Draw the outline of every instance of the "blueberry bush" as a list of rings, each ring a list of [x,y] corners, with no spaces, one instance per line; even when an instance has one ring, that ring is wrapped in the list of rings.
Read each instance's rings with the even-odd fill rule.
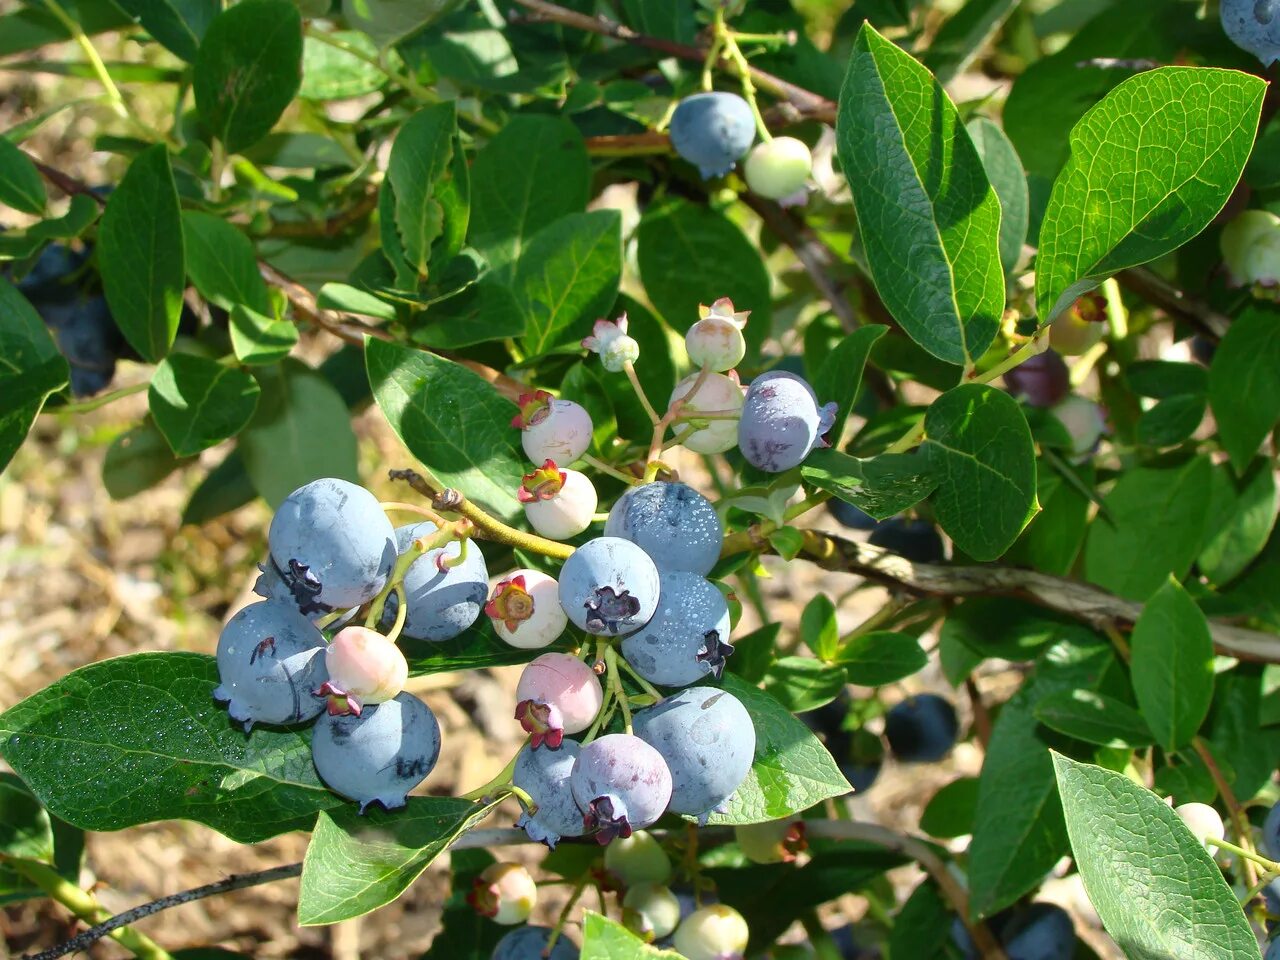
[[[1270,0],[204,0],[28,0],[0,13],[0,67],[70,73],[84,98],[35,106],[0,138],[0,464],[9,464],[39,416],[76,429],[78,415],[145,390],[148,412],[106,451],[102,482],[120,500],[181,471],[191,479],[182,522],[198,526],[261,497],[274,511],[254,598],[199,652],[141,651],[79,667],[0,714],[0,901],[52,897],[86,928],[40,959],[80,952],[105,935],[139,958],[227,956],[225,949],[159,944],[144,932],[147,915],[203,897],[301,875],[297,922],[332,925],[392,903],[439,857],[453,885],[427,960],[861,958],[1257,960],[1280,913],[1280,533],[1275,532],[1280,408],[1280,102],[1280,4]],[[112,915],[78,879],[79,836],[164,820],[195,820],[242,844],[308,832],[307,858]],[[526,737],[495,779],[459,797],[433,789],[432,772],[451,743],[410,678],[523,665],[503,721]],[[875,792],[882,767],[944,762],[962,744],[975,772],[943,785],[908,830],[851,817],[850,795]],[[92,103],[111,112],[89,139],[116,182],[85,183],[40,151],[42,124]],[[782,612],[761,601],[760,579],[809,569],[888,589],[885,604],[851,624],[844,594],[815,589]],[[373,404],[403,444],[377,483],[402,495],[382,502],[361,481],[353,417]],[[828,929],[826,904],[854,892],[872,906],[854,928]],[[1045,898],[1043,885],[1081,883],[1096,917]],[[549,923],[536,901],[555,884],[572,891]],[[494,857],[519,844],[551,850],[528,862]]]

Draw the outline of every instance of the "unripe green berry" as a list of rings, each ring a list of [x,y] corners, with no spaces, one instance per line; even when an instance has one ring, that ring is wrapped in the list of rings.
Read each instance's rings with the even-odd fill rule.
[[[688,916],[677,929],[674,938],[674,948],[688,960],[729,960],[742,957],[748,944],[749,932],[745,919],[733,908],[723,904],[716,904],[701,908]]]
[[[1207,804],[1192,802],[1175,806],[1175,812],[1184,822],[1192,834],[1212,853],[1217,848],[1207,843],[1209,839],[1225,840],[1225,829],[1223,821],[1217,810]]]
[[[623,899],[623,923],[633,932],[649,941],[669,936],[680,923],[680,901],[668,887],[652,883],[647,883],[631,887]]]
[[[605,869],[626,888],[642,884],[665,884],[671,876],[671,861],[661,845],[648,831],[636,830],[630,837],[614,839],[605,849],[604,858]]]
[[[735,837],[744,855],[754,863],[763,864],[794,861],[798,853],[804,851],[807,847],[803,820],[797,815],[789,818],[761,823],[735,826]]]
[[[801,141],[791,137],[779,137],[759,143],[752,149],[744,164],[745,179],[750,189],[755,193],[770,199],[782,201],[793,197],[802,191],[812,171],[812,156],[808,146]]]
[[[1266,210],[1245,210],[1224,227],[1220,239],[1220,246],[1225,265],[1233,281],[1239,285],[1274,284],[1280,276],[1280,217]]]
[[[526,922],[537,900],[537,886],[527,869],[518,863],[503,862],[490,865],[476,879],[467,899],[471,906],[481,915],[503,925],[512,925]]]

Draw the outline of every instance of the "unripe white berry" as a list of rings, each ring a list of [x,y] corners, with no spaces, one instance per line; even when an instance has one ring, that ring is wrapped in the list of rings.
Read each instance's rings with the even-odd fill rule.
[[[812,157],[808,146],[801,141],[791,137],[777,137],[772,140],[759,143],[752,150],[745,161],[744,170],[746,182],[753,192],[767,198],[780,201],[791,197],[803,189],[812,171]]]

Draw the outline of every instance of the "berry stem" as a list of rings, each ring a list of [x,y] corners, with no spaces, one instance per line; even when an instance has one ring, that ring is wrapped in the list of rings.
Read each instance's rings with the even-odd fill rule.
[[[520,752],[519,748],[501,771],[492,779],[480,787],[460,795],[460,799],[479,801],[494,794],[499,790],[510,786],[514,768]]]
[[[338,609],[331,612],[316,620],[314,625],[319,629],[323,629],[350,612],[350,608]]]
[[[392,572],[383,588],[372,602],[364,626],[373,630],[381,618],[387,598],[395,588],[399,586],[411,565],[429,551],[445,546],[454,540],[463,539],[470,535],[469,526],[464,520],[451,523],[446,522],[430,535],[419,538],[412,542],[407,550],[398,557]],[[404,610],[405,605],[402,600],[399,609]]]
[[[1220,840],[1213,837],[1206,837],[1205,842],[1213,845],[1234,854],[1244,861],[1261,867],[1268,873],[1280,871],[1280,865],[1256,853],[1225,840]]]
[[[385,501],[380,503],[382,508],[386,513],[403,512],[417,514],[435,523],[437,527],[442,527],[446,522],[439,514],[423,506],[399,501]]]
[[[732,31],[727,28],[724,22],[722,9],[716,11],[715,34],[723,46],[724,54],[734,65],[739,75],[743,94],[751,109],[761,140],[767,143],[773,139],[758,105],[755,85],[752,78],[750,65],[742,52]]]
[[[665,414],[660,418],[655,420],[655,429],[646,458],[650,468],[661,452],[667,429],[680,415],[682,411],[693,399],[706,382],[712,372],[709,366],[704,365],[700,370],[690,389],[684,396],[670,404]],[[646,479],[650,479],[646,469]]]
[[[395,621],[386,636],[392,643],[396,642],[402,631],[407,615],[407,601],[402,582],[393,586],[393,592],[398,601]]]
[[[624,720],[624,729],[627,734],[632,734],[632,717],[625,690],[622,685],[617,653],[614,647],[610,646],[605,649],[605,656],[608,673],[608,682],[613,691],[615,701],[621,709]]]
[[[663,696],[654,686],[638,674],[624,658],[619,658],[618,662],[624,671],[647,693],[655,698],[655,702],[662,700]]]
[[[630,485],[635,485],[639,483],[639,479],[590,454],[584,454],[579,458],[600,472],[613,477]]]
[[[633,389],[650,419],[651,423],[658,425],[660,418],[656,411],[639,380],[634,368],[634,364],[627,360],[624,364],[624,370]]]
[[[702,91],[709,92],[713,90],[713,73],[715,65],[720,56],[723,45],[723,34],[724,22],[722,9],[717,8],[714,12],[713,32],[712,43],[708,49],[703,64],[700,83]]]
[[[85,401],[69,403],[53,408],[47,408],[42,412],[51,413],[71,413],[76,414],[85,413],[98,409],[115,401],[147,390],[151,384],[148,380],[143,382],[124,387]]]
[[[1231,824],[1241,846],[1232,850],[1242,857],[1241,866],[1246,886],[1252,887],[1257,881],[1253,863],[1259,863],[1268,871],[1280,868],[1279,866],[1248,849],[1251,845],[1251,834],[1247,819],[1230,785],[1226,780],[1213,755],[1203,738],[1196,736],[1192,741],[1193,748],[1208,770],[1227,808]]]
[[[71,38],[82,50],[95,76],[105,90],[109,104],[117,115],[123,118],[129,118],[128,109],[118,88],[110,75],[106,66],[79,22],[72,18],[57,0],[43,0],[51,13],[68,32]]]
[[[589,883],[589,874],[584,874],[577,882],[568,900],[565,904],[547,939],[544,955],[550,956],[574,907],[582,896]]]

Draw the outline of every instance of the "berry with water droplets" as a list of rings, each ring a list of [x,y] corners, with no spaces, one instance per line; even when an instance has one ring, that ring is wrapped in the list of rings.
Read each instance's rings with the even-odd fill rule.
[[[527,458],[535,464],[549,459],[564,464],[572,463],[588,450],[592,442],[593,426],[589,413],[575,401],[555,398],[545,391],[540,390],[520,395],[519,402],[520,413],[512,419],[512,426],[521,429],[521,443]]]
[[[570,779],[574,799],[582,810],[586,832],[595,836],[602,845],[617,837],[629,837],[634,830],[649,826],[662,816],[670,799],[672,786],[670,773],[661,755],[652,747],[636,736],[625,734],[609,734],[583,746]]]
[[[340,795],[360,803],[361,813],[374,801],[388,810],[404,806],[407,792],[425,779],[437,763],[441,745],[440,728],[433,713],[424,703],[408,693],[402,693],[393,699],[367,707],[359,714],[321,715],[315,726],[312,738],[312,754],[317,772],[326,785]]]
[[[667,686],[684,686],[709,676],[721,677],[727,658],[734,652],[730,641],[730,614],[724,595],[714,584],[699,575],[682,571],[672,571],[659,575],[660,603],[653,617],[639,630],[627,636],[622,645],[623,656],[639,675],[652,683]]]
[[[220,682],[213,692],[214,699],[227,702],[229,715],[250,730],[254,723],[291,724],[310,720],[323,709],[323,703],[312,696],[312,691],[326,680],[323,635],[290,604],[269,600],[250,604],[231,618],[221,631],[216,656]]]
[[[519,569],[509,574],[495,586],[490,599],[484,608],[486,615],[490,617],[496,634],[509,645],[521,649],[540,649],[549,645],[559,638],[567,625],[568,619],[559,601],[559,585],[555,579],[537,570]]]
[[[328,712],[335,715],[349,713],[359,715],[366,706],[391,700],[402,691],[408,675],[408,666],[403,654],[395,644],[382,634],[361,626],[348,626],[336,635],[325,651],[325,660],[328,677],[315,691],[316,697],[328,697]]]
[[[759,469],[773,473],[782,472],[799,465],[814,448],[829,445],[824,438],[834,421],[836,407],[835,403],[820,406],[812,388],[801,378],[785,371],[771,371],[756,378],[748,388],[738,426],[738,446],[746,460]]]
[[[587,729],[598,714],[603,702],[603,692],[598,678],[590,666],[572,655],[552,652],[541,655],[526,666],[517,685],[516,696],[518,703],[515,716],[530,735],[530,745],[536,748],[544,743],[551,748],[559,747],[565,733],[573,734]]]
[[[1280,59],[1280,0],[1221,0],[1220,7],[1221,23],[1228,38],[1239,47],[1257,57],[1264,66],[1269,66]]]
[[[650,620],[659,603],[659,575],[653,561],[645,551],[635,544],[617,537],[606,536],[591,540],[576,549],[560,568],[559,601],[570,620],[578,627],[594,635],[615,636],[634,632]]]
[[[686,483],[656,481],[627,489],[618,499],[610,511],[604,530],[605,536],[622,538],[638,545],[650,556],[660,573],[679,570],[707,575],[718,560],[724,537],[723,525],[712,503]]]

